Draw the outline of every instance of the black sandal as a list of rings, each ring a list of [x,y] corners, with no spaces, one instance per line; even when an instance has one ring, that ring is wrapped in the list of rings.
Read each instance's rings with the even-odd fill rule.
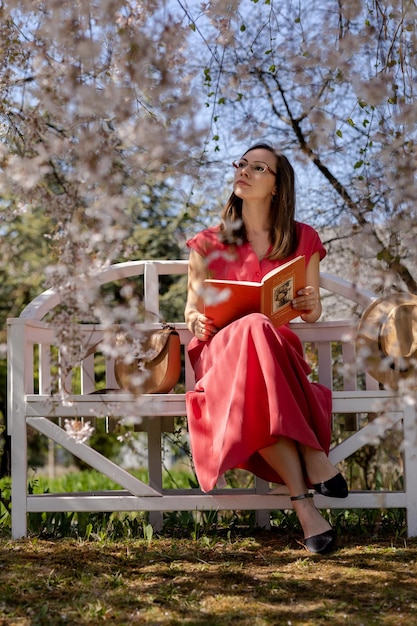
[[[348,495],[348,487],[346,481],[342,475],[339,473],[330,479],[313,485],[316,492],[328,497],[341,498],[346,498]]]
[[[333,549],[335,542],[336,537],[334,531],[330,529],[326,531],[317,535],[311,537],[305,538],[305,545],[310,552],[317,554],[324,554],[329,552]],[[290,497],[290,501],[297,501],[309,498],[313,498],[314,494],[308,492],[297,496]]]

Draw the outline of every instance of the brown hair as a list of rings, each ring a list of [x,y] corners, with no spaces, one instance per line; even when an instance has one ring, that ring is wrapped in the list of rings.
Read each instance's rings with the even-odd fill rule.
[[[284,155],[277,152],[268,144],[260,143],[254,145],[247,150],[243,156],[256,149],[265,149],[276,156],[276,193],[272,198],[270,209],[270,230],[269,237],[273,248],[267,258],[272,259],[282,259],[287,257],[295,251],[296,245],[295,212],[295,177],[293,168],[288,160]],[[246,229],[242,219],[242,199],[237,197],[233,191],[221,213],[222,222],[221,227],[222,239],[225,243],[238,244],[247,241]]]

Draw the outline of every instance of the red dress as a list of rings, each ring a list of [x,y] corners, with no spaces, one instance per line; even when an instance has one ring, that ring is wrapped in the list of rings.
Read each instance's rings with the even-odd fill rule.
[[[282,483],[282,479],[264,460],[258,451],[276,442],[281,435],[316,449],[329,451],[331,432],[331,392],[325,386],[309,381],[310,368],[303,358],[302,346],[297,336],[285,325],[276,330],[267,317],[256,312],[233,322],[221,330],[208,342],[192,339],[189,346],[189,354],[196,376],[195,390],[186,394],[188,423],[194,464],[201,489],[206,492],[212,490],[221,476],[231,468],[243,468],[268,481]],[[257,281],[273,268],[298,255],[305,254],[307,264],[314,253],[319,252],[321,260],[325,255],[325,250],[316,231],[306,224],[297,223],[297,247],[293,255],[282,261],[259,260],[249,243],[232,248],[218,240],[218,228],[207,229],[188,241],[187,245],[206,258],[210,275],[216,278]]]

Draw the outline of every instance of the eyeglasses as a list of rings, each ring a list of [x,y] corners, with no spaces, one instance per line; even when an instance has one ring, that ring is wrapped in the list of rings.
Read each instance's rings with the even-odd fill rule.
[[[255,162],[250,163],[244,159],[240,159],[242,160],[232,162],[233,167],[237,170],[242,170],[248,167],[253,173],[258,174],[262,174],[268,171],[274,175],[276,174],[266,163],[260,162],[255,161]]]

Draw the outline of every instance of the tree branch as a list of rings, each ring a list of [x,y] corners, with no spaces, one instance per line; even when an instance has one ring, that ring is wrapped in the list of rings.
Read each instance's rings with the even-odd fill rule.
[[[397,255],[393,255],[389,247],[385,245],[365,215],[370,209],[371,200],[367,199],[365,210],[361,207],[359,203],[355,201],[341,181],[334,175],[308,143],[306,136],[301,127],[303,116],[297,118],[292,111],[284,90],[277,76],[272,76],[274,80],[286,111],[285,118],[279,111],[274,100],[271,90],[267,82],[265,75],[259,72],[259,78],[265,89],[272,111],[277,117],[290,125],[301,150],[314,164],[346,204],[360,227],[365,228],[371,233],[378,247],[378,258],[386,263],[389,270],[397,275],[412,293],[417,292],[417,283],[408,269]]]

